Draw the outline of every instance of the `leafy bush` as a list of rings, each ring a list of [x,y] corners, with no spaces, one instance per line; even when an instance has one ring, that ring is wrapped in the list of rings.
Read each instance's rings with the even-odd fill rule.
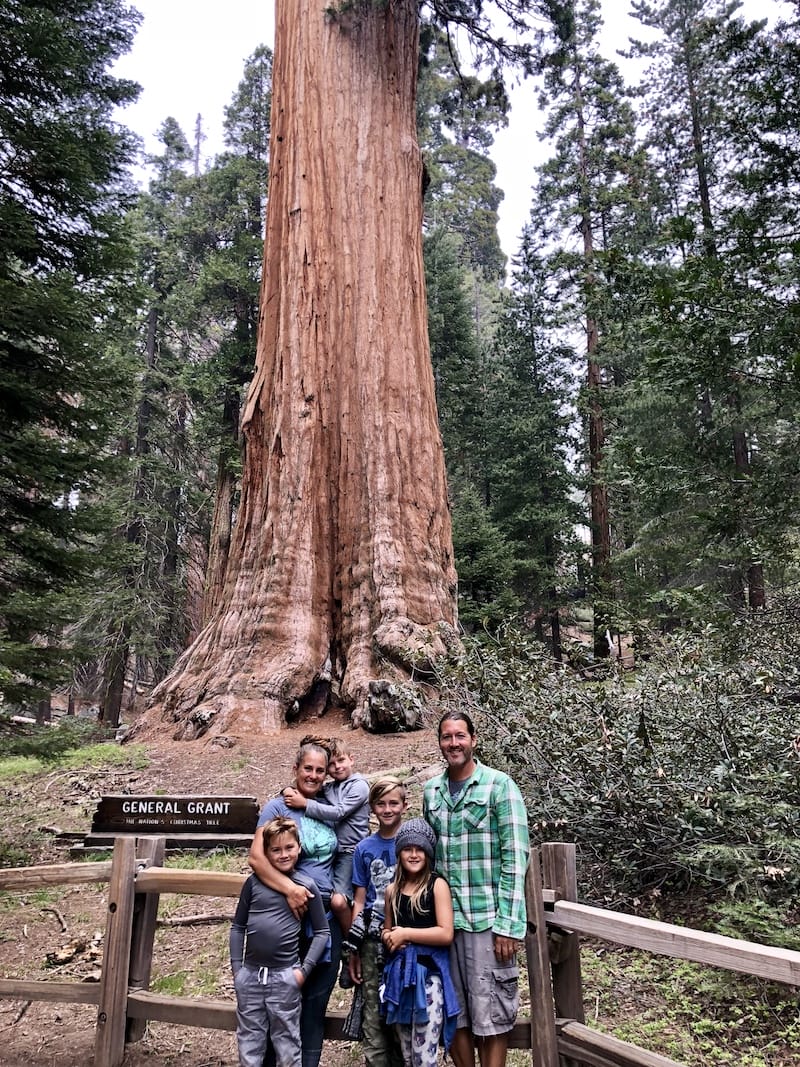
[[[509,770],[526,797],[534,840],[570,840],[578,845],[584,897],[607,904],[615,897],[644,893],[667,886],[776,901],[800,898],[800,692],[797,651],[784,642],[784,663],[767,631],[751,626],[746,633],[709,633],[688,638],[651,639],[649,657],[633,673],[611,668],[607,678],[592,682],[557,664],[526,634],[508,629],[496,642],[467,640],[464,660],[442,678],[444,704],[469,710],[477,724],[482,759]]]
[[[9,717],[0,715],[0,757],[32,757],[46,763],[60,760],[67,752],[97,741],[109,740],[115,732],[97,721],[71,717],[64,718],[54,725],[30,725],[13,722]]]

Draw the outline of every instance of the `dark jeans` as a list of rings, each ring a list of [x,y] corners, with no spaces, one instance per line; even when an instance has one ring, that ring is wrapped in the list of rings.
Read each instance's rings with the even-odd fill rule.
[[[337,981],[340,964],[342,933],[338,923],[329,912],[328,921],[331,934],[330,962],[321,962],[314,968],[302,988],[302,1001],[300,1027],[302,1049],[302,1067],[318,1067],[321,1058],[326,1010],[331,993]],[[276,1067],[276,1060],[274,1050],[270,1044],[264,1062],[264,1067]]]

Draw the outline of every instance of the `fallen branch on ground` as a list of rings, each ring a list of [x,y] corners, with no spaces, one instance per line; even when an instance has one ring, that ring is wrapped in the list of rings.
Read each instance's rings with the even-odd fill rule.
[[[232,922],[234,916],[215,913],[205,913],[196,915],[161,918],[157,919],[156,926],[182,926],[200,924],[207,924],[223,922]]]

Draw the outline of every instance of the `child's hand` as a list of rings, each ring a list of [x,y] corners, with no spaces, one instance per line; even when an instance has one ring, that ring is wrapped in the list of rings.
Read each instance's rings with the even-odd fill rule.
[[[351,953],[348,960],[348,967],[351,979],[357,984],[361,984],[362,980],[362,971],[360,954],[355,953]]]
[[[283,798],[287,806],[291,809],[299,809],[301,810],[306,808],[306,798],[296,789],[292,787],[286,787],[282,792]]]
[[[305,977],[302,971],[298,969],[293,969],[293,973],[296,979],[298,986],[302,987],[305,981]]]
[[[384,946],[391,952],[397,951],[410,943],[409,932],[407,928],[398,927],[394,927],[383,931],[382,938]]]

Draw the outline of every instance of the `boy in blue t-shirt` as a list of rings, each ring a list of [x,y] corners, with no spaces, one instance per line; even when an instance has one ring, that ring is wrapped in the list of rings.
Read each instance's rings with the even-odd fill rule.
[[[378,830],[357,845],[353,857],[353,883],[354,901],[350,934],[343,947],[350,950],[349,965],[350,977],[363,989],[363,1050],[366,1067],[403,1067],[403,1059],[398,1037],[393,1027],[388,1026],[380,1013],[379,987],[382,980],[383,956],[380,936],[384,915],[385,890],[393,879],[396,864],[395,839],[407,807],[406,788],[400,780],[390,775],[374,780],[369,793],[370,807],[378,822]]]

